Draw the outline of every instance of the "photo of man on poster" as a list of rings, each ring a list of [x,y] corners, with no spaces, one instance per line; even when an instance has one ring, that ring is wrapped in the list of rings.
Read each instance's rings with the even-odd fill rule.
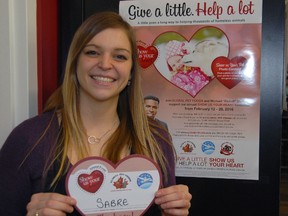
[[[144,104],[145,112],[148,117],[153,119],[161,125],[168,130],[168,126],[167,123],[160,120],[156,118],[157,113],[159,108],[160,101],[158,97],[151,95],[149,95],[144,97]]]

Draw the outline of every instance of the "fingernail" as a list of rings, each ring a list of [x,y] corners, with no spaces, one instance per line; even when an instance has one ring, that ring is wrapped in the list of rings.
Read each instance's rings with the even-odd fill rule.
[[[157,204],[158,206],[159,202],[159,199],[155,199],[154,201],[156,205]]]
[[[70,202],[71,202],[72,205],[75,205],[77,202],[73,197]]]
[[[157,191],[155,194],[156,197],[161,196],[161,191]]]

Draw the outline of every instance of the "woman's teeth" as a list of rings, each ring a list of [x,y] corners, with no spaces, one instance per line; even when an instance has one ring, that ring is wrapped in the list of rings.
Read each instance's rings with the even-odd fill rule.
[[[93,79],[98,81],[105,82],[113,82],[113,79],[111,78],[106,77],[92,76]]]

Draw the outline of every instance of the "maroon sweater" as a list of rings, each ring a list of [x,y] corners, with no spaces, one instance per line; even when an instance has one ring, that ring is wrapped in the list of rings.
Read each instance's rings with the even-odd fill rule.
[[[53,112],[48,112],[27,120],[16,127],[9,136],[0,151],[0,215],[11,216],[21,216],[26,215],[26,206],[30,200],[32,194],[42,192],[52,191],[63,194],[66,194],[65,187],[65,175],[60,181],[56,187],[52,189],[48,187],[55,176],[57,169],[57,164],[49,171],[47,176],[44,178],[43,171],[45,166],[49,160],[49,156],[55,148],[58,134],[60,129],[56,115],[53,116]],[[168,169],[168,176],[167,183],[163,186],[166,187],[175,184],[175,169],[174,158],[172,150],[167,143],[157,137],[155,137],[161,147],[169,162]],[[160,215],[159,209],[156,205],[152,205],[145,215]],[[37,142],[47,127],[49,123],[51,124],[49,128],[38,144]],[[167,137],[170,135],[160,128],[158,132]],[[80,215],[75,210],[72,215]]]

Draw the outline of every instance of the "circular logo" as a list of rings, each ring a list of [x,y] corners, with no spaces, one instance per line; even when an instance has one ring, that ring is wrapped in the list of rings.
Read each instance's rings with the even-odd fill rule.
[[[182,143],[180,147],[181,147],[182,152],[187,153],[191,153],[196,147],[194,143],[190,141],[186,141]]]
[[[208,155],[212,154],[215,150],[215,146],[213,142],[209,141],[205,141],[204,143],[203,141],[202,148],[202,152]]]
[[[151,175],[148,173],[143,173],[139,175],[137,179],[137,185],[142,189],[146,189],[150,188],[150,187],[153,183],[153,179]]]
[[[225,155],[229,155],[233,154],[234,148],[233,144],[229,143],[230,142],[226,142],[222,144],[221,147],[220,153]]]

